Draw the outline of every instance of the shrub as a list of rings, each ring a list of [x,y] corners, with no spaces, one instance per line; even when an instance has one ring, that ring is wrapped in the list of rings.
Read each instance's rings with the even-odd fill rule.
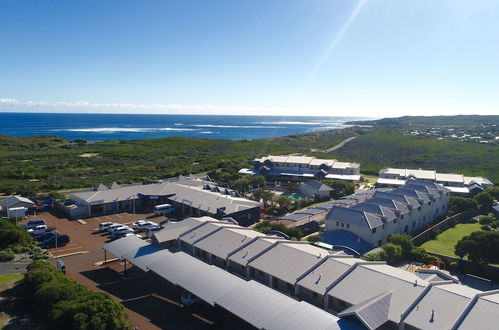
[[[306,240],[312,243],[318,242],[322,241],[322,237],[319,235],[311,235],[306,238]]]
[[[454,261],[452,262],[450,262],[449,265],[449,269],[452,271],[457,271],[458,265],[458,263]]]
[[[420,262],[423,262],[423,259],[426,254],[427,256],[427,253],[425,249],[420,247],[415,247],[412,249],[411,250],[409,255],[412,260]]]
[[[369,261],[386,261],[387,259],[387,255],[385,251],[384,250],[380,250],[380,251],[370,253],[364,256],[363,259]]]
[[[411,236],[403,234],[394,234],[390,236],[389,241],[390,243],[398,245],[402,248],[402,258],[404,258],[409,255],[414,246],[411,239]]]
[[[461,197],[457,196],[454,196],[450,198],[449,211],[449,213],[454,214],[462,213],[463,212],[472,210],[476,210],[478,209],[478,205],[476,201],[474,199],[470,198]]]
[[[13,251],[9,249],[5,249],[1,251],[0,252],[0,262],[9,261],[14,259],[15,257],[15,255]]]
[[[493,223],[496,220],[495,217],[494,217],[490,215],[485,215],[487,216],[480,216],[479,219],[479,223],[482,225],[489,225]]]
[[[488,193],[484,191],[483,191],[474,196],[473,198],[477,203],[478,205],[488,207],[488,206],[492,206],[492,203],[494,199],[493,196]]]
[[[499,232],[495,231],[476,231],[458,241],[455,247],[455,254],[461,256],[468,256],[470,260],[479,263],[499,263],[499,254],[496,252],[499,251]]]

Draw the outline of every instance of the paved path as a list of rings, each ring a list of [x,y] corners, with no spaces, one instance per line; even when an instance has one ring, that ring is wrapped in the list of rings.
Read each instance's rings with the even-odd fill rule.
[[[351,137],[344,140],[338,144],[334,146],[323,151],[325,153],[331,153],[336,150],[342,147],[346,144],[350,142],[355,139],[356,139],[355,135],[354,137]]]
[[[10,261],[8,262],[4,262],[0,263],[0,275],[18,273],[25,273],[26,271],[26,266],[32,261]]]

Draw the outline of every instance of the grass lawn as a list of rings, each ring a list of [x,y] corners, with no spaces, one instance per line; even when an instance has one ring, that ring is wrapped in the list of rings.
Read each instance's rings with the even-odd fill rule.
[[[459,257],[454,254],[454,247],[457,242],[463,237],[468,235],[475,231],[481,231],[481,227],[479,223],[474,223],[468,224],[458,224],[454,227],[447,230],[438,235],[436,239],[425,242],[421,247],[425,249],[426,251],[444,255],[454,257]]]
[[[15,284],[15,283],[23,278],[23,274],[8,274],[4,275],[0,275],[0,293],[4,291],[5,290],[12,288]],[[11,316],[7,313],[2,311],[1,313],[0,311],[0,329],[3,329],[10,322],[11,318]]]

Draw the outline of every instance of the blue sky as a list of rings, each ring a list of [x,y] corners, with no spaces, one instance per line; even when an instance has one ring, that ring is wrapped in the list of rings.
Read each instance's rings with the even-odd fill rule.
[[[268,0],[110,1],[0,0],[0,111],[44,111],[170,113],[263,114],[354,116],[385,116],[451,114],[499,114],[499,1],[491,0]]]

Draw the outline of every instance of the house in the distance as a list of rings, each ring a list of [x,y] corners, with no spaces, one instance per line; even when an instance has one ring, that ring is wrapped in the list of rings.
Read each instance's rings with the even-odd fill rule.
[[[351,181],[360,181],[360,165],[357,163],[343,162],[339,162],[333,159],[319,159],[314,157],[300,156],[269,156],[254,159],[254,169],[243,168],[238,172],[241,174],[255,175],[256,174],[265,176],[267,181],[280,182],[302,182],[312,180],[337,179]]]
[[[396,187],[404,185],[406,180],[409,178],[434,182],[442,185],[449,189],[452,193],[461,194],[466,194],[483,191],[484,188],[493,186],[493,183],[488,179],[484,177],[468,177],[461,174],[456,174],[438,173],[434,170],[412,169],[384,168],[380,170],[377,185],[384,187]],[[483,189],[481,190],[477,190],[477,186]]]
[[[311,180],[306,182],[300,183],[299,190],[302,196],[307,198],[311,198],[315,200],[323,200],[328,199],[333,188],[316,180]]]

